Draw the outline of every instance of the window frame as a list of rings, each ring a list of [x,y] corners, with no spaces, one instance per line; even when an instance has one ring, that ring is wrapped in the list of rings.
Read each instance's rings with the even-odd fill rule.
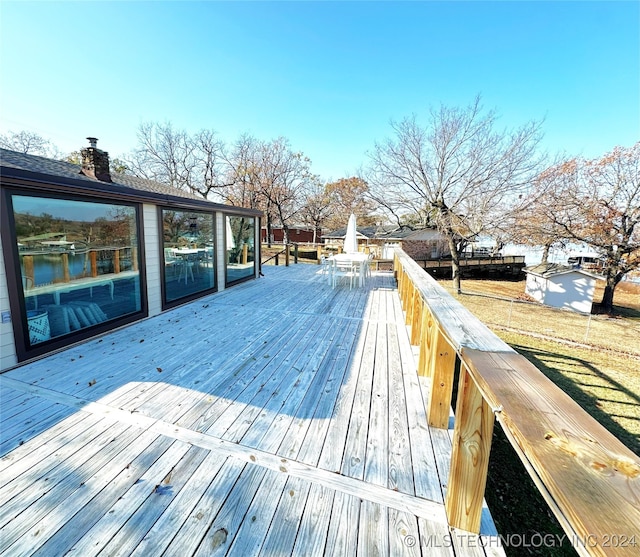
[[[160,273],[161,306],[163,311],[173,308],[198,299],[218,291],[219,277],[217,265],[217,211],[207,211],[202,208],[196,209],[191,207],[176,205],[157,205],[158,241]],[[198,291],[173,300],[167,300],[166,283],[166,267],[164,263],[164,227],[163,212],[164,210],[207,214],[212,218],[213,224],[213,251],[214,273],[214,283],[212,287],[207,289]]]
[[[261,258],[260,245],[256,238],[256,231],[260,224],[260,218],[252,215],[246,215],[230,212],[223,213],[224,225],[224,242],[223,246],[225,247],[224,268],[224,273],[225,287],[230,287],[245,282],[245,281],[255,279],[258,274],[260,258]],[[254,257],[253,266],[253,273],[245,277],[230,281],[228,278],[228,260],[226,247],[227,245],[227,232],[226,219],[229,217],[252,218],[254,222],[253,227]]]
[[[2,184],[1,206],[0,210],[3,252],[9,297],[9,304],[17,359],[19,363],[39,357],[70,346],[121,326],[138,321],[148,316],[147,282],[145,262],[145,245],[142,203],[118,196],[95,196],[52,188],[44,192],[42,187],[30,187],[26,185]],[[26,302],[23,288],[13,206],[13,196],[56,199],[61,200],[126,206],[134,208],[136,221],[135,226],[138,245],[138,267],[140,287],[140,309],[120,317],[77,330],[61,336],[57,336],[32,346],[28,339],[29,332],[28,327]]]

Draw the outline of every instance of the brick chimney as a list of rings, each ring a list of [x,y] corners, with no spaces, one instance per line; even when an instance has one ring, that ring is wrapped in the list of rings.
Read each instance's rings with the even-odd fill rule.
[[[109,157],[108,153],[97,148],[97,138],[88,137],[89,147],[81,150],[82,166],[81,173],[89,177],[105,182],[112,182],[109,166]]]

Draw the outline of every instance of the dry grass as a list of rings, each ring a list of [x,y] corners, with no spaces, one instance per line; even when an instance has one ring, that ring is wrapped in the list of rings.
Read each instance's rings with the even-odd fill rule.
[[[632,284],[621,284],[616,290],[615,298],[616,316],[598,315],[587,316],[566,310],[555,309],[536,303],[525,303],[524,281],[468,280],[463,280],[462,285],[463,294],[458,296],[458,300],[487,325],[508,328],[544,336],[588,345],[598,349],[605,349],[640,356],[640,285]],[[441,281],[442,285],[452,294],[451,281]],[[603,293],[596,291],[596,300]]]

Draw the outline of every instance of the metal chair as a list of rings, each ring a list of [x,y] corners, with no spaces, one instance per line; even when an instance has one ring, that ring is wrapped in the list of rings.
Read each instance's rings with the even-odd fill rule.
[[[198,265],[198,260],[196,256],[190,254],[185,257],[183,257],[179,263],[179,271],[178,282],[180,282],[184,276],[184,283],[187,284],[189,276],[192,282],[195,282],[193,269]]]
[[[331,262],[331,282],[333,289],[337,286],[339,281],[344,278],[348,278],[350,289],[352,288],[354,279],[357,279],[359,264],[355,264],[351,261],[340,261],[333,259]]]

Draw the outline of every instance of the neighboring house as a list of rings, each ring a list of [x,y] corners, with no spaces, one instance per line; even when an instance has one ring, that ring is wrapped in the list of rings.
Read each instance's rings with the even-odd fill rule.
[[[568,266],[557,264],[540,265],[525,268],[526,278],[525,292],[539,302],[548,306],[566,309],[589,314],[591,310],[597,277],[588,272]]]
[[[396,226],[391,225],[385,226],[357,227],[359,246],[365,246],[378,257],[384,259],[393,258],[392,249],[397,246],[402,248],[409,256],[416,260],[422,260],[437,259],[449,256],[450,254],[446,238],[435,229],[431,228],[416,230],[406,226]],[[324,244],[341,245],[346,233],[346,228],[323,234]]]
[[[322,242],[326,246],[334,247],[338,246],[342,248],[346,234],[346,227],[328,232],[324,232],[322,235]],[[356,237],[360,251],[362,250],[367,246],[373,246],[374,244],[373,240],[375,233],[375,227],[357,227],[356,233]]]
[[[0,371],[23,362],[115,328],[162,312],[170,308],[259,276],[260,212],[212,203],[192,194],[153,181],[110,172],[108,153],[97,148],[97,141],[90,137],[90,147],[81,150],[82,166],[56,160],[0,149],[1,244],[0,249]]]
[[[450,257],[451,254],[447,238],[435,228],[426,228],[421,230],[413,231],[402,240],[402,249],[416,261],[433,260]]]

